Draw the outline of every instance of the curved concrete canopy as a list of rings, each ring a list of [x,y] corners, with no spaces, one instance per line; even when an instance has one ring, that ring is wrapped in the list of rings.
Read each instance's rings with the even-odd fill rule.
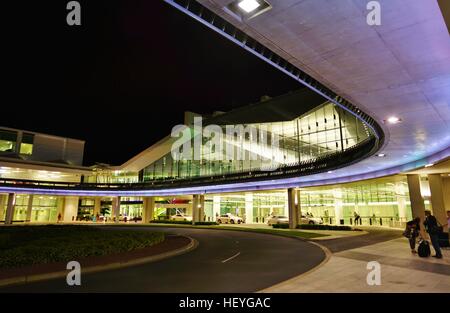
[[[200,0],[197,1],[307,73],[375,118],[383,127],[386,137],[385,146],[379,151],[387,155],[383,158],[372,157],[333,173],[332,180],[347,181],[393,174],[414,169],[450,157],[450,37],[437,1],[421,0],[380,0],[381,7],[381,26],[371,26],[367,24],[367,0],[271,0],[272,9],[249,20],[240,21],[223,9],[231,0]],[[320,174],[297,179],[297,183],[318,182],[324,183],[330,176]],[[398,116],[403,122],[392,125],[383,122],[391,116]]]

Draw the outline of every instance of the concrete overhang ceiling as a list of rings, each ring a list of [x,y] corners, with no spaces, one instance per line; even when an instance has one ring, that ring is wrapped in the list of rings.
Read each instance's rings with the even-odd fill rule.
[[[196,1],[285,59],[361,109],[375,119],[383,128],[385,135],[384,145],[379,152],[387,155],[382,158],[374,156],[342,169],[334,171],[331,179],[329,173],[313,175],[296,179],[301,185],[310,182],[344,181],[383,176],[412,170],[430,163],[435,163],[450,156],[450,41],[448,29],[437,1],[423,0],[381,0],[381,26],[369,26],[367,22],[367,0],[271,0],[272,9],[248,20],[240,20],[223,10],[232,0],[198,0]],[[384,120],[394,115],[401,119],[401,123],[391,125]],[[166,0],[170,4],[175,5],[172,0]],[[175,4],[177,8],[183,11],[182,7]]]

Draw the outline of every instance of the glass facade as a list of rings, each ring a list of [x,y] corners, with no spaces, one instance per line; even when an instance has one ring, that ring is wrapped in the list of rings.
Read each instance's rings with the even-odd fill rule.
[[[355,213],[362,217],[356,225],[376,226],[403,227],[406,222],[412,219],[412,213],[406,176],[398,176],[332,186],[313,187],[300,189],[300,204],[303,217],[313,217],[321,220],[324,224],[341,225],[355,225]],[[243,218],[248,223],[266,223],[269,216],[276,215],[288,216],[287,190],[275,190],[277,191],[255,192],[215,195],[206,195],[206,199],[211,201],[213,206],[213,214],[206,211],[207,216],[213,218],[216,212],[220,214],[230,213]],[[422,192],[426,209],[431,209],[430,200],[428,199],[425,181]]]
[[[143,170],[143,180],[148,181],[166,178],[184,178],[204,176],[224,175],[243,171],[260,170],[306,161],[349,148],[363,141],[371,136],[368,127],[351,114],[331,103],[325,103],[312,111],[292,121],[242,125],[244,132],[231,133],[226,131],[227,126],[221,126],[223,137],[223,146],[234,147],[233,154],[223,151],[216,151],[214,147],[204,148],[208,145],[212,145],[208,138],[202,138],[201,152],[194,152],[194,144],[191,145],[188,159],[175,160],[170,152]],[[195,139],[194,131],[191,131],[190,141],[194,143]],[[270,148],[276,140],[277,146],[276,150]],[[200,158],[195,158],[195,153],[200,153]],[[242,155],[238,156],[236,151],[240,151]]]
[[[0,152],[14,152],[16,148],[17,140],[17,132],[10,131],[8,130],[4,130],[0,129]]]
[[[57,222],[58,197],[50,196],[36,195],[32,196],[31,211],[28,217],[28,212],[30,200],[30,195],[17,195],[15,201],[13,220],[17,222],[21,221],[40,222],[44,223],[47,222]]]
[[[109,170],[101,170],[95,169],[93,175],[85,176],[85,182],[88,183],[108,184],[117,183],[134,183],[138,182],[138,173],[134,172],[113,171]]]
[[[220,203],[220,212],[216,212],[221,215],[228,213],[238,216],[244,219],[246,223],[265,223],[268,217],[274,215],[287,215],[287,195],[285,190],[279,191],[272,191],[253,193],[237,194],[216,196],[211,198],[213,207],[215,201]]]
[[[407,181],[406,176],[401,175],[343,184],[303,188],[299,190],[301,211],[303,218],[301,223],[309,223],[308,218],[313,218],[323,224],[342,225],[384,226],[390,227],[403,228],[406,222],[413,218]],[[241,217],[248,224],[266,224],[270,216],[289,216],[287,189],[252,192],[209,194],[204,194],[204,211],[203,220],[208,221],[215,221],[218,216],[228,213]],[[13,221],[18,222],[28,221],[45,223],[57,221],[58,212],[64,213],[64,204],[68,200],[62,196],[58,197],[41,195],[33,195],[30,208],[30,195],[17,194],[15,201]],[[179,212],[192,217],[192,196],[185,195],[173,197],[154,197],[154,215],[149,219],[167,219]],[[78,201],[77,221],[92,221],[94,216],[99,215],[98,221],[102,221],[101,216],[105,216],[112,222],[112,198],[80,197]],[[121,197],[120,214],[120,221],[126,220],[132,222],[135,218],[140,222],[144,214],[144,197]],[[423,175],[420,182],[420,192],[425,204],[425,208],[432,211],[430,187],[427,176]],[[8,194],[0,194],[0,220],[4,220],[8,201]],[[360,216],[360,220],[355,225],[355,218],[356,214]],[[448,183],[450,187],[450,178],[446,178]]]
[[[307,212],[323,219],[324,223],[337,224],[354,225],[354,219],[357,213],[361,218],[357,225],[376,225],[380,226],[384,225],[401,227],[405,222],[412,219],[411,208],[409,198],[409,193],[406,178],[400,176],[393,180],[385,180],[385,179],[327,187],[306,188],[301,190],[301,198],[302,212]]]
[[[0,129],[0,152],[17,153],[17,152],[22,155],[30,155],[33,153],[34,135],[29,133],[24,133],[21,131],[16,131],[5,129]],[[17,149],[18,145],[19,147],[18,152]]]

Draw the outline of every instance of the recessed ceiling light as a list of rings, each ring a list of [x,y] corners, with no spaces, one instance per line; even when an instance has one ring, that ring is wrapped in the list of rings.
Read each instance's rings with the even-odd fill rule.
[[[425,168],[433,166],[435,164],[431,163],[430,163],[424,166],[427,167]]]
[[[377,153],[377,157],[384,157],[387,155],[383,153],[379,153],[378,155]]]
[[[258,8],[261,5],[258,1],[254,0],[243,0],[238,3],[238,6],[247,13],[249,13],[253,11]]]
[[[330,174],[334,172],[332,171],[328,171],[329,172],[326,172]]]
[[[395,116],[391,116],[389,117],[384,121],[387,122],[390,124],[396,124],[401,122],[402,121],[399,117]]]
[[[239,19],[239,20],[250,19],[259,15],[271,9],[272,7],[267,1],[263,0],[236,0],[225,6],[224,10],[231,14],[233,16]]]

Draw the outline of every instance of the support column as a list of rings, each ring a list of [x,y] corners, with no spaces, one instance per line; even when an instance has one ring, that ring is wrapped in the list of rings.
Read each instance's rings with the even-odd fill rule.
[[[247,193],[245,193],[245,223],[250,224],[254,223],[253,222],[253,193],[249,192]]]
[[[148,223],[153,220],[154,220],[155,216],[154,208],[155,210],[155,198],[153,197],[144,197],[143,200],[143,211],[142,222],[144,223]]]
[[[395,185],[396,201],[397,199],[398,208],[399,222],[403,223],[407,222],[406,202],[406,197],[403,184],[401,183],[396,183]]]
[[[96,197],[94,200],[94,207],[93,214],[94,216],[101,215],[101,197]]]
[[[57,200],[57,220],[58,222],[58,217],[61,213],[61,221],[64,221],[64,197],[58,197]]]
[[[296,198],[295,202],[297,207],[298,217],[298,224],[300,224],[302,223],[301,218],[302,215],[301,200],[300,190],[297,190],[296,193]]]
[[[335,216],[335,220],[334,224],[337,225],[341,225],[340,221],[343,219],[343,198],[342,191],[340,188],[334,190],[334,198]]]
[[[5,222],[6,225],[12,224],[13,221],[14,211],[16,196],[14,193],[9,193],[8,198],[6,211]]]
[[[75,196],[66,196],[64,200],[64,216],[63,221],[65,222],[69,222],[76,221],[76,218],[78,214],[79,197]]]
[[[5,195],[0,194],[0,221],[4,221],[5,209],[7,196]]]
[[[213,220],[216,221],[217,219],[217,217],[219,217],[221,212],[220,211],[220,205],[221,197],[219,196],[213,196]]]
[[[428,177],[431,195],[431,201],[433,212],[433,214],[442,226],[443,225],[447,224],[446,210],[445,205],[444,195],[443,184],[442,178],[440,174],[429,174]],[[447,226],[444,230],[448,230]]]
[[[422,223],[425,217],[425,207],[424,200],[421,194],[420,185],[420,175],[416,174],[407,175],[407,180],[408,184],[409,194],[411,204],[412,216],[413,218],[420,217]]]
[[[450,209],[450,177],[443,177],[443,189],[444,199],[446,210],[447,211],[449,211]]]
[[[32,208],[33,204],[33,200],[34,196],[31,194],[30,193],[28,200],[27,209],[26,220],[27,222],[31,222]]]
[[[121,203],[120,197],[113,197],[112,204],[112,214],[113,220],[115,217],[115,223],[119,223],[120,215],[120,201]]]
[[[204,220],[204,195],[193,195],[192,208],[193,216],[192,223],[195,224],[196,222],[200,222]]]
[[[297,207],[298,209],[298,202],[296,205],[296,190],[293,188],[289,188],[287,191],[288,204],[289,218],[289,228],[292,229],[296,229],[296,228],[299,223],[299,213]]]

